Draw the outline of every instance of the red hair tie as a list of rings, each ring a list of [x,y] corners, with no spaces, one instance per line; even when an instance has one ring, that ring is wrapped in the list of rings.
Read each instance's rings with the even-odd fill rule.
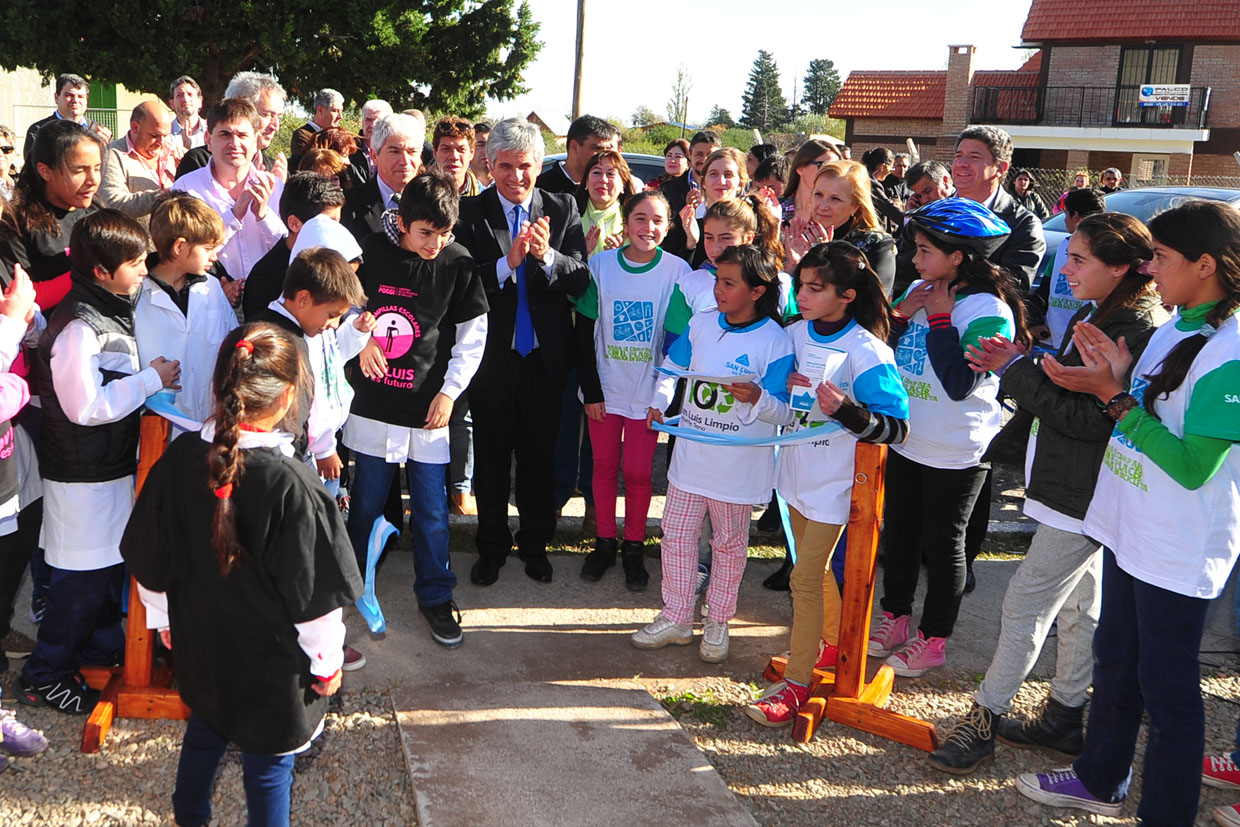
[[[247,353],[252,354],[254,350],[254,344],[245,338],[238,340],[235,346],[237,350],[245,350]]]
[[[219,499],[230,499],[233,489],[233,483],[228,483],[219,487],[214,490],[215,496]]]

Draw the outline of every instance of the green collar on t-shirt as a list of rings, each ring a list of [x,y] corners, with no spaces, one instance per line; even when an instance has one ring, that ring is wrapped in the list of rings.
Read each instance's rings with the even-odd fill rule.
[[[1176,329],[1186,333],[1200,329],[1205,323],[1208,315],[1218,303],[1218,300],[1203,303],[1191,308],[1182,306],[1178,308],[1179,317],[1176,322]]]
[[[646,264],[638,265],[631,262],[625,257],[624,252],[625,248],[621,248],[617,257],[618,262],[621,268],[628,273],[639,274],[648,272],[656,267],[660,261],[663,254],[662,248],[657,246],[655,254],[652,260]]]

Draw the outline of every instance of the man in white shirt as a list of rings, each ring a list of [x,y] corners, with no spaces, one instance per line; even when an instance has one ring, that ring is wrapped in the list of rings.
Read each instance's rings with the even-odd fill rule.
[[[103,156],[101,184],[95,198],[96,202],[106,207],[113,208],[144,221],[154,208],[159,193],[171,187],[174,180],[177,163],[176,153],[168,141],[174,119],[172,111],[159,100],[148,100],[139,104],[133,111],[128,132],[109,144]]]
[[[171,128],[172,144],[181,147],[182,152],[205,144],[207,132],[206,121],[200,115],[203,103],[201,88],[193,78],[187,75],[182,75],[172,82],[170,89],[169,104],[177,115]]]
[[[224,288],[233,304],[253,265],[286,234],[284,225],[270,204],[278,204],[284,184],[276,175],[257,168],[253,163],[261,117],[247,98],[226,98],[208,111],[208,146],[211,151],[210,164],[178,178],[177,187],[205,201],[224,219],[226,240],[217,258],[234,282]]]

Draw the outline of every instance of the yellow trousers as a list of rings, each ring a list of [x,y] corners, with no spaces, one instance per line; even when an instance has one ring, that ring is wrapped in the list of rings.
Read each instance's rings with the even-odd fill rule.
[[[793,507],[788,506],[790,524],[795,543],[796,561],[790,577],[790,587],[793,605],[793,620],[791,632],[790,653],[785,673],[785,678],[808,685],[812,679],[820,638],[831,644],[838,644],[839,628],[842,603],[838,587],[830,568],[833,553],[845,526],[820,523],[809,520]]]

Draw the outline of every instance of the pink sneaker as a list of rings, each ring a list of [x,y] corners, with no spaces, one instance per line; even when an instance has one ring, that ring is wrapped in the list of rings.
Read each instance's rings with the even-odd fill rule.
[[[868,655],[878,657],[885,657],[908,642],[910,635],[911,616],[903,615],[897,618],[889,612],[884,611],[882,620],[876,629],[872,631],[868,645]]]
[[[746,707],[746,714],[753,720],[767,727],[782,727],[791,724],[800,708],[809,698],[810,688],[785,681],[781,681],[769,688],[759,700]]]
[[[946,637],[927,637],[919,630],[916,639],[899,651],[887,658],[886,663],[892,667],[895,674],[904,677],[919,677],[930,669],[943,666],[945,662],[945,651]]]
[[[1230,754],[1225,753],[1220,755],[1205,756],[1203,760],[1202,782],[1208,786],[1227,789],[1240,789],[1240,769],[1232,760]]]

